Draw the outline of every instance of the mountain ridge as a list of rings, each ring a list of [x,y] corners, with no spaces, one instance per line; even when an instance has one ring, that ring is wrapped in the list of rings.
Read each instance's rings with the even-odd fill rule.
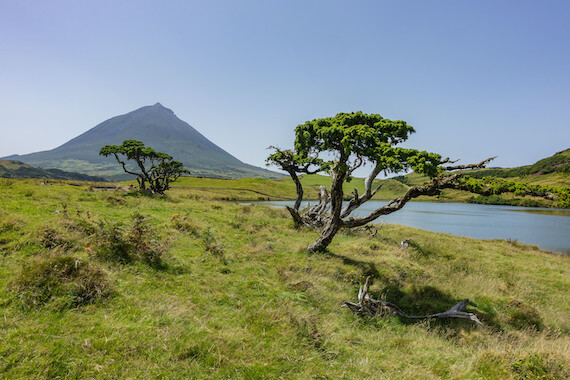
[[[20,161],[43,168],[53,168],[100,176],[115,180],[128,178],[114,159],[99,156],[99,149],[105,145],[119,145],[125,140],[132,139],[141,141],[157,151],[168,153],[175,160],[180,161],[196,176],[224,178],[258,177],[265,178],[281,178],[282,174],[253,166],[242,162],[212,142],[186,122],[178,118],[172,110],[157,103],[151,106],[145,106],[125,114],[112,117],[70,140],[55,149],[27,154],[4,157],[4,159]]]

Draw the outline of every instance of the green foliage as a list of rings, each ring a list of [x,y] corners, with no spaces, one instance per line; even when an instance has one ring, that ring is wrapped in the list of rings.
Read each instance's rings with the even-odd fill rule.
[[[130,263],[136,261],[141,261],[153,266],[162,266],[162,256],[166,250],[165,243],[160,241],[155,230],[144,216],[136,212],[131,215],[132,222],[129,227],[120,222],[100,222],[94,236],[95,254],[104,260],[122,263]]]
[[[532,203],[532,200],[517,200],[511,201],[503,199],[497,196],[504,193],[511,193],[517,196],[534,196],[554,200],[560,208],[566,208],[570,207],[570,187],[564,187],[544,186],[514,182],[499,178],[487,177],[480,179],[469,176],[463,176],[459,180],[465,190],[493,198],[486,200],[480,197],[470,198],[469,202],[478,203],[503,204],[536,206],[538,203]]]
[[[475,196],[470,196],[467,200],[468,203],[480,204],[499,205],[504,205],[524,207],[543,207],[548,206],[542,201],[533,199],[515,198],[506,198],[499,195],[493,195],[487,196],[477,195]]]
[[[201,243],[206,252],[208,252],[217,257],[225,263],[227,263],[224,254],[225,253],[224,246],[218,242],[213,233],[210,227],[207,227],[204,232],[200,234]]]
[[[59,309],[67,309],[89,304],[109,295],[110,291],[110,286],[105,272],[93,264],[72,256],[57,256],[52,258],[36,260],[24,266],[11,285],[11,290],[22,307],[26,309],[52,303]]]
[[[178,161],[173,161],[172,157],[166,153],[158,152],[149,147],[145,147],[142,142],[135,140],[126,140],[120,145],[107,145],[101,148],[100,155],[107,157],[113,155],[122,166],[125,172],[136,176],[141,190],[146,190],[148,184],[150,192],[162,194],[171,187],[169,185],[181,176],[189,171],[183,168],[183,164]],[[139,172],[133,172],[128,169],[126,164],[120,157],[120,155],[125,156],[127,160],[133,160],[136,164]]]
[[[172,188],[169,197],[124,197],[125,203],[110,207],[107,192],[91,191],[88,185],[72,186],[57,182],[45,187],[38,182],[17,180],[0,195],[0,238],[9,240],[10,248],[0,253],[0,378],[285,378],[298,379],[325,378],[456,379],[505,378],[568,378],[569,306],[567,300],[570,287],[569,257],[502,240],[475,240],[387,224],[373,238],[366,232],[339,234],[325,255],[308,255],[302,250],[316,235],[308,229],[294,229],[285,210],[208,200],[214,192],[195,200],[191,179],[184,186]],[[74,309],[66,309],[74,298],[57,292],[45,303],[29,306],[25,312],[12,285],[24,270],[60,250],[38,245],[39,228],[50,225],[72,244],[68,255],[105,272],[110,296]],[[150,218],[155,240],[168,235],[168,268],[158,271],[143,264],[121,265],[95,260],[98,220],[119,224],[124,241],[133,228],[135,211]],[[475,326],[466,321],[406,323],[398,318],[361,318],[338,306],[345,300],[356,301],[360,281],[369,274],[374,275],[371,296],[400,304],[409,313],[422,310],[438,312],[469,296],[469,310],[480,317],[485,326]],[[539,330],[530,326],[535,318],[516,325],[513,311],[524,309],[510,304],[513,298],[537,311],[543,327]],[[203,187],[244,186],[249,183],[260,191],[268,182],[253,180],[237,182],[204,180]],[[225,262],[205,249],[203,241],[223,244]],[[35,192],[33,198],[21,197],[24,188]],[[407,249],[401,248],[401,240],[413,241]],[[67,216],[62,212],[64,199],[67,205]]]
[[[340,113],[333,117],[312,120],[295,127],[295,157],[302,157],[305,161],[311,158],[317,159],[320,152],[328,152],[333,154],[336,158],[327,161],[323,160],[318,164],[319,171],[347,171],[347,161],[353,156],[363,160],[369,160],[381,171],[396,173],[410,168],[417,172],[432,176],[436,175],[439,171],[438,166],[441,162],[441,155],[410,149],[394,147],[405,140],[416,131],[404,121],[393,121],[376,114],[365,114],[360,111],[350,113]]]
[[[274,147],[275,153],[272,154],[266,159],[267,165],[278,165],[284,170],[290,172],[292,171],[296,173],[309,173],[308,169],[311,165],[319,167],[319,171],[325,171],[329,169],[329,164],[325,163],[324,160],[317,158],[295,153],[291,150],[281,150]]]

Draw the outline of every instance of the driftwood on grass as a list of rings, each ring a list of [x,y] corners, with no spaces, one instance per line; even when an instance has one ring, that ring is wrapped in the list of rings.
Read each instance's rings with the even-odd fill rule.
[[[423,319],[444,318],[459,318],[468,319],[482,326],[482,324],[475,314],[461,311],[468,303],[469,299],[464,299],[445,312],[422,316],[410,316],[406,314],[395,304],[385,301],[372,299],[368,294],[369,288],[369,281],[370,277],[368,277],[364,285],[360,287],[358,297],[358,303],[354,303],[346,301],[342,307],[347,307],[358,315],[381,316],[388,314],[394,314],[403,318],[419,320]]]

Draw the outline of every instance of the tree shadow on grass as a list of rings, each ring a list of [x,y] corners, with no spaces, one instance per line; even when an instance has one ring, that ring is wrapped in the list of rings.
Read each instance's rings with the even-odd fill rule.
[[[398,305],[403,312],[411,316],[419,316],[430,315],[445,312],[454,306],[462,300],[451,295],[434,286],[428,285],[414,285],[408,288],[403,288],[393,284],[387,284],[382,287],[380,291],[375,292],[371,292],[371,297],[384,300],[392,303]],[[503,330],[494,311],[486,311],[470,300],[468,304],[463,311],[473,313],[480,319],[483,324],[496,329]],[[430,322],[430,325],[439,326],[443,326],[446,328],[475,328],[477,325],[468,320],[459,318],[453,318],[437,319],[425,319]],[[406,324],[416,323],[417,320],[401,318],[402,322]]]
[[[413,285],[409,287],[405,287],[400,284],[390,284],[382,283],[382,277],[374,262],[358,260],[334,253],[326,250],[327,255],[336,259],[342,260],[343,264],[353,266],[361,270],[363,275],[379,282],[380,291],[371,291],[370,296],[375,299],[381,299],[395,304],[405,313],[410,316],[422,316],[445,312],[463,300],[457,298],[435,286],[429,285]],[[502,331],[502,327],[493,308],[481,307],[470,301],[463,311],[473,313],[486,325]],[[459,318],[448,318],[446,319],[426,319],[432,325],[448,328],[475,328],[476,326],[473,322]],[[417,323],[419,320],[399,318],[405,324]]]
[[[362,273],[365,277],[369,276],[372,278],[379,278],[380,274],[376,267],[376,265],[372,262],[358,260],[354,259],[344,256],[333,253],[329,251],[324,252],[329,256],[338,259],[342,260],[343,264],[348,265],[354,266],[360,269],[362,269]]]

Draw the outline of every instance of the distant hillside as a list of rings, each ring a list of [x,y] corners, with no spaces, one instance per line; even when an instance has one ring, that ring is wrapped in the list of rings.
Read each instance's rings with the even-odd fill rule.
[[[560,188],[570,188],[570,149],[566,149],[550,157],[540,160],[534,164],[513,168],[494,168],[466,171],[467,175],[476,178],[491,177],[505,179],[512,182]],[[438,197],[438,201],[451,202],[463,202],[493,204],[500,204],[520,206],[545,207],[563,207],[557,202],[535,197],[522,197],[511,194],[495,195],[486,197],[456,190],[446,190]],[[402,176],[394,177],[392,179],[400,182],[407,187],[427,182],[428,177],[414,173]],[[425,200],[434,200],[429,198],[419,198]]]
[[[152,106],[146,106],[126,114],[109,119],[53,150],[7,157],[5,159],[19,160],[34,166],[45,168],[54,168],[100,176],[111,179],[126,179],[121,166],[111,157],[98,156],[103,145],[120,145],[124,140],[131,139],[139,140],[157,151],[168,153],[176,160],[182,162],[186,168],[190,170],[194,176],[202,176],[222,178],[258,177],[265,178],[281,178],[282,174],[243,163],[210,141],[191,126],[177,117],[172,110],[163,107],[159,102]]]
[[[513,181],[553,186],[570,186],[570,149],[565,150],[557,153],[550,157],[541,160],[531,165],[512,168],[490,168],[465,172],[470,176],[476,178],[490,177],[503,178],[508,178]],[[427,176],[411,173],[403,176],[393,177],[393,179],[401,182],[406,185],[410,186],[422,183],[428,180]]]
[[[98,182],[102,182],[106,181],[103,177],[91,176],[84,174],[64,171],[57,169],[44,169],[35,167],[19,161],[11,160],[0,160],[0,178],[34,178],[57,179],[74,180]]]
[[[514,168],[492,168],[475,171],[469,174],[473,177],[480,178],[487,176],[505,178],[531,176],[536,176],[554,173],[562,173],[570,175],[570,149],[566,149],[550,157],[540,160],[532,165],[523,166]]]

